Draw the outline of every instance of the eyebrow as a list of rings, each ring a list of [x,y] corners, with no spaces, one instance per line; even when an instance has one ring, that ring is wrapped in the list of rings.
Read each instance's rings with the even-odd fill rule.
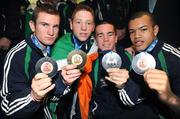
[[[78,19],[74,19],[72,20],[79,21],[83,21],[83,19],[80,19],[76,18]],[[93,20],[88,19],[84,21],[88,22],[86,21],[90,22],[93,22]]]
[[[143,26],[136,28],[139,29],[146,27],[149,27],[147,25],[143,25]],[[131,30],[136,30],[134,29],[128,29]]]
[[[102,32],[99,33],[95,34],[97,35],[101,35],[106,34]],[[107,34],[112,34],[116,32],[111,31],[109,32],[106,33]]]

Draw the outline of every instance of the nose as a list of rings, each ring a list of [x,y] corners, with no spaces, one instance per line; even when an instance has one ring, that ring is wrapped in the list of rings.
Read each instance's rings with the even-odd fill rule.
[[[86,30],[87,28],[87,27],[86,23],[82,23],[81,26],[81,30]]]
[[[106,35],[104,35],[104,42],[108,42],[109,41],[109,37]]]
[[[140,30],[136,29],[138,30],[135,30],[134,35],[135,38],[138,38],[140,35]]]
[[[54,34],[54,28],[52,27],[51,26],[48,30],[48,35],[49,35],[53,36]]]

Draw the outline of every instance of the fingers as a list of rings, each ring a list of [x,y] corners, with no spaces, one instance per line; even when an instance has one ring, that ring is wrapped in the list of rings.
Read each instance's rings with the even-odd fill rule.
[[[109,77],[105,77],[105,79],[115,84],[117,86],[115,87],[122,88],[123,85],[124,87],[124,85],[127,81],[129,77],[129,73],[126,69],[112,68],[110,69],[107,70],[107,71],[109,75]]]
[[[38,75],[37,73],[33,79],[32,78],[32,82],[31,86],[32,90],[31,92],[35,100],[38,101],[42,100],[47,94],[49,92],[53,89],[54,89],[55,85],[56,84],[52,84],[52,79],[48,77],[48,75],[42,73],[38,73]]]
[[[55,84],[51,84],[53,85],[50,85],[46,88],[43,90],[42,90],[40,95],[45,95],[49,92],[55,88]]]
[[[144,80],[148,83],[154,83],[159,84],[157,83],[162,84],[166,84],[167,80],[168,82],[168,77],[166,73],[166,72],[159,70],[155,69],[151,69],[147,71],[146,71],[143,76],[144,76]]]
[[[62,69],[62,70],[66,70],[75,69],[77,66],[73,64],[71,64],[64,66]]]
[[[125,69],[113,68],[111,68],[107,70],[109,77],[110,77],[114,80],[118,80],[123,79],[127,80],[129,77],[129,72]]]
[[[62,70],[61,74],[64,80],[64,82],[68,85],[70,85],[77,79],[81,76],[81,72],[80,69],[76,69],[76,65],[71,64],[69,65],[68,65],[62,68]]]
[[[146,82],[149,87],[150,88],[155,90],[160,94],[163,92],[167,92],[165,91],[169,90],[170,85],[169,82],[168,77],[166,73],[166,72],[160,70],[154,69],[149,69],[149,70],[145,72],[144,77],[145,82]]]
[[[37,73],[34,78],[34,80],[39,80],[43,78],[48,78],[48,75],[43,73]]]
[[[71,74],[78,73],[79,71],[79,69],[75,69],[76,67],[76,65],[71,64],[69,65],[68,65],[62,68],[62,73],[61,71],[62,76],[70,75]]]

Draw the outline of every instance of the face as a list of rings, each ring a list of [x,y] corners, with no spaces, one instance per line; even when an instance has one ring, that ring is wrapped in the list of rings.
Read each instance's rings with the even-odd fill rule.
[[[70,23],[71,30],[72,30],[74,35],[81,41],[86,41],[94,30],[94,22],[92,14],[90,12],[83,10],[82,11],[78,11],[75,15],[73,20]]]
[[[60,21],[60,17],[57,15],[52,15],[44,12],[40,12],[38,15],[38,17],[36,21],[36,23],[35,23],[32,21],[30,21],[30,25],[31,29],[40,42],[42,46],[43,47],[44,47],[48,45],[52,45],[55,41],[58,36]]]
[[[95,35],[98,47],[100,50],[115,50],[115,46],[117,41],[117,37],[115,33],[113,25],[109,24],[102,24],[97,26],[95,31],[96,33],[96,35]]]
[[[129,30],[130,38],[132,42],[133,46],[134,47],[136,51],[142,51],[146,49],[152,42],[155,37],[156,39],[157,34],[159,29],[157,25],[153,25],[153,23],[151,21],[150,17],[146,15],[143,16],[130,21],[129,24]]]

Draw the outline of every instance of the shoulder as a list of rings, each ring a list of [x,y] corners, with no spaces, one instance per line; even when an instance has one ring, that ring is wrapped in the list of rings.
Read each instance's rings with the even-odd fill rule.
[[[163,60],[165,65],[166,64],[169,73],[174,75],[174,73],[177,73],[179,76],[179,73],[178,73],[180,69],[180,51],[174,47],[166,43],[163,43],[161,49],[161,50],[158,54],[158,59],[162,62]],[[162,50],[162,54],[161,52]]]
[[[162,50],[167,57],[175,58],[180,59],[180,51],[176,48],[166,43],[165,42],[162,46]]]
[[[70,42],[71,40],[71,33],[67,33],[58,39],[57,40],[55,45],[63,42]]]
[[[20,59],[25,55],[21,55],[25,53],[24,52],[26,51],[27,42],[26,44],[25,40],[22,41],[15,46],[7,53],[6,60],[9,60],[15,57],[16,58]],[[19,57],[21,58],[18,58]]]
[[[72,46],[73,44],[71,38],[71,33],[68,33],[64,35],[58,39],[57,40],[54,46],[53,45],[53,49],[55,49],[65,47]]]
[[[24,62],[26,49],[27,43],[24,41],[22,41],[19,43],[14,47],[7,53],[4,65],[5,72],[9,72],[11,70],[15,70],[13,69],[17,70],[17,67],[19,72],[19,69],[23,66]]]

